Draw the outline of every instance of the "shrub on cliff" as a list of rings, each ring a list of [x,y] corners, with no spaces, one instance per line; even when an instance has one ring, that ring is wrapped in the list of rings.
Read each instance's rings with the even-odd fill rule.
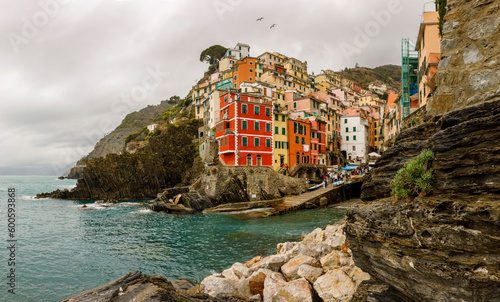
[[[423,194],[429,194],[432,190],[432,185],[434,176],[433,171],[429,166],[434,158],[434,153],[430,150],[425,149],[415,158],[406,163],[397,173],[395,177],[391,182],[392,192],[390,193],[398,198],[400,197],[409,200],[410,197],[414,197]]]

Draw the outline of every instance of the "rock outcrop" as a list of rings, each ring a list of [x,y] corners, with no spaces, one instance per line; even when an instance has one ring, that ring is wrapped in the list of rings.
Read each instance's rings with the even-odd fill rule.
[[[274,200],[282,197],[286,195],[296,195],[305,192],[309,186],[305,179],[289,177],[276,172],[267,167],[243,167],[213,166],[207,168],[204,174],[189,188],[189,192],[183,192],[177,195],[172,196],[171,190],[158,195],[156,201],[150,206],[153,211],[164,211],[176,213],[180,213],[199,212],[207,208],[212,208],[222,204],[237,203],[264,200]]]
[[[236,297],[212,297],[208,295],[198,294],[189,294],[185,291],[181,290],[176,290],[176,286],[161,276],[151,275],[145,275],[138,271],[134,271],[106,284],[60,300],[60,302],[127,302],[131,301],[140,302],[157,302],[161,301],[176,302],[197,302],[201,301],[212,302],[242,302],[247,300]]]
[[[194,119],[178,125],[170,125],[158,136],[151,138],[149,144],[143,149],[133,154],[109,154],[104,158],[96,158],[88,161],[82,178],[77,181],[77,185],[73,190],[41,194],[37,195],[38,199],[44,197],[71,199],[152,199],[165,188],[169,188],[180,183],[193,164],[196,153],[196,145],[191,139],[196,135],[200,122]]]
[[[361,196],[366,205],[349,209],[347,213],[346,241],[352,250],[354,263],[373,277],[372,281],[379,284],[365,284],[360,287],[371,293],[374,301],[500,301],[500,176],[500,75],[499,62],[500,19],[498,2],[487,0],[466,1],[448,0],[448,10],[443,27],[442,56],[437,75],[438,86],[435,97],[427,106],[427,113],[422,124],[402,131],[395,141],[395,146],[387,150],[377,162],[374,171],[365,179]],[[431,166],[434,171],[433,194],[406,203],[390,197],[390,181],[400,167],[423,149],[430,149],[436,154]]]
[[[259,256],[244,263],[236,263],[220,274],[210,276],[204,279],[200,286],[201,291],[212,296],[216,296],[220,294],[233,295],[249,299],[260,299],[266,301],[350,301],[355,294],[358,286],[365,280],[369,280],[370,276],[354,265],[351,251],[345,244],[344,223],[339,223],[323,228],[318,228],[309,234],[303,234],[301,242],[288,242],[278,244],[277,254],[266,257]],[[368,294],[359,296],[367,298]]]

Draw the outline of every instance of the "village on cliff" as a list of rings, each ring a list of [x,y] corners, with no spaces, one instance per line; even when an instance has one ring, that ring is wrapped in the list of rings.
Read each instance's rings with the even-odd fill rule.
[[[203,120],[203,127],[199,128],[200,156],[205,163],[212,162],[217,155],[224,166],[267,166],[285,174],[294,176],[298,170],[309,167],[343,165],[350,163],[356,165],[367,165],[392,144],[405,119],[424,106],[435,90],[435,76],[440,57],[440,40],[438,26],[438,13],[434,11],[424,11],[416,43],[404,38],[401,43],[402,47],[401,87],[390,87],[381,81],[373,82],[365,87],[331,70],[323,70],[320,75],[308,74],[307,62],[275,52],[266,52],[256,57],[250,56],[250,45],[240,43],[226,50],[225,54],[218,62],[217,70],[203,79],[190,91],[196,119]],[[148,126],[149,131],[153,131],[160,126],[154,123]]]

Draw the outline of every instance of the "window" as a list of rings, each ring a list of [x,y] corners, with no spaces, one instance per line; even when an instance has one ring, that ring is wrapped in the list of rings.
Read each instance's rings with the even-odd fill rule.
[[[260,107],[256,105],[255,107],[254,105],[254,113],[255,115],[259,115],[260,113]]]
[[[253,69],[251,68],[249,70],[251,74],[253,71]]]
[[[353,140],[356,140],[356,135],[353,135]]]
[[[298,145],[299,142],[299,137],[297,136],[295,136],[295,140]]]
[[[275,134],[279,134],[279,127],[275,127]]]
[[[286,128],[283,127],[282,130],[282,135],[286,135]]]
[[[271,116],[271,108],[267,107],[265,109],[265,116]]]
[[[252,81],[252,77],[249,77],[249,81]]]
[[[347,126],[346,128],[346,132],[349,132],[349,128]]]
[[[314,150],[317,150],[317,144],[314,144]]]
[[[293,103],[293,108],[295,109],[297,106],[296,102]]]
[[[298,124],[294,122],[294,133],[298,133],[298,129],[296,128],[298,128]]]
[[[236,82],[237,78],[237,75],[234,75],[234,79]]]
[[[275,148],[278,148],[278,141],[275,141]]]
[[[256,137],[255,139],[254,137],[254,143],[255,147],[259,147],[260,145],[260,139]]]
[[[352,150],[355,151],[356,151],[356,146],[352,146]]]
[[[224,143],[227,147],[227,137],[225,137],[224,139]]]
[[[285,122],[285,116],[283,114],[282,118],[282,121]]]
[[[260,126],[258,121],[255,121],[254,124],[254,129],[255,131],[259,131],[260,130]]]
[[[347,124],[347,119],[344,119],[344,123]]]
[[[275,115],[275,120],[278,121],[279,120],[279,116],[276,114]]]
[[[353,127],[353,131],[356,132],[356,127]]]
[[[349,136],[346,136],[346,141],[349,141]]]
[[[244,120],[242,122],[242,130],[247,130],[247,122],[248,121]]]
[[[242,137],[242,146],[248,146],[248,141],[247,137]]]
[[[302,137],[302,144],[305,144],[305,137]]]
[[[242,113],[246,114],[247,112],[247,104],[242,104]]]
[[[271,147],[271,139],[267,138],[266,141],[266,147]]]
[[[271,132],[271,124],[270,123],[266,123],[265,126],[265,131],[267,132]]]

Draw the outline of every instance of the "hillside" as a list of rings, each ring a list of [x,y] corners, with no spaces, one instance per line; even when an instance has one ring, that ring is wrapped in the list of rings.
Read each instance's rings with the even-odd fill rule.
[[[366,89],[368,88],[369,83],[373,82],[384,83],[388,85],[388,88],[392,88],[399,91],[401,84],[401,66],[393,65],[384,65],[372,69],[372,68],[365,67],[347,68],[339,72],[339,74],[348,79],[352,80],[356,82],[362,87]]]
[[[114,130],[102,138],[84,160],[79,162],[79,164],[83,164],[85,160],[94,158],[103,157],[110,153],[119,154],[122,150],[125,144],[125,138],[132,133],[133,133],[150,124],[154,118],[161,114],[172,105],[163,100],[160,104],[148,106],[138,111],[127,114],[120,125]]]

